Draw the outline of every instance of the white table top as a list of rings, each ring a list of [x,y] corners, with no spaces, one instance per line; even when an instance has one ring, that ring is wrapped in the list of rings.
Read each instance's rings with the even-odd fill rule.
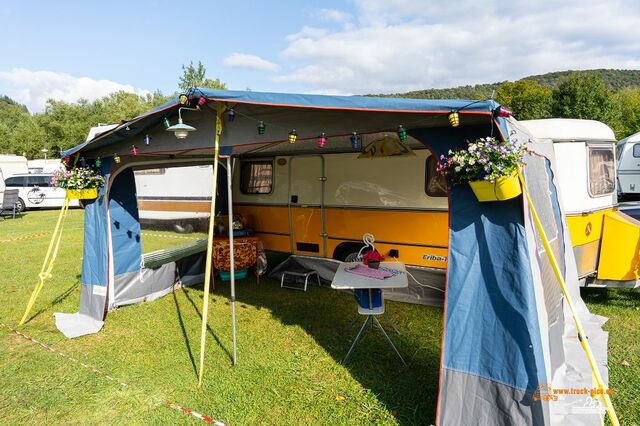
[[[408,286],[408,280],[404,263],[399,262],[381,262],[379,266],[403,271],[403,273],[381,280],[347,272],[346,273],[345,268],[354,266],[362,262],[342,262],[339,266],[330,286],[335,289],[346,290],[378,288],[380,289],[389,288],[402,288]]]

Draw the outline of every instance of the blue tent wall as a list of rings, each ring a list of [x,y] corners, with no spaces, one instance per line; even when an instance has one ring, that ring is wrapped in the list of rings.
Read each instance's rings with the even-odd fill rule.
[[[449,190],[449,252],[446,291],[439,403],[439,424],[466,424],[474,413],[485,412],[492,421],[502,418],[506,424],[519,424],[544,423],[541,403],[532,401],[532,395],[538,385],[547,382],[529,254],[524,225],[524,212],[521,197],[504,202],[479,203],[468,185],[454,185]],[[409,133],[429,147],[438,157],[452,148],[466,146],[466,140],[489,136],[491,130],[488,125],[459,128],[420,129]]]
[[[140,225],[137,204],[133,169],[127,168],[116,176],[111,186],[109,194],[109,209],[114,267],[114,276],[130,272],[136,272],[140,270],[141,250]]]
[[[99,189],[98,197],[94,200],[86,200],[84,211],[84,233],[80,304],[79,312],[101,321],[104,315],[107,289],[107,272],[108,248],[106,185]],[[100,171],[107,181],[109,177],[109,173],[112,163],[112,159],[103,159]]]

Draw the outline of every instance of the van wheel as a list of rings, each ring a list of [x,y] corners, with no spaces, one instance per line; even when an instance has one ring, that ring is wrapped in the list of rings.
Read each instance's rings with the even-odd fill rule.
[[[186,223],[180,222],[173,225],[175,232],[180,233],[190,233],[194,232],[194,227],[190,223]]]
[[[26,208],[25,202],[20,198],[19,197],[15,205],[16,207],[16,211],[20,213],[24,211]]]
[[[337,260],[345,262],[349,262],[356,261],[357,256],[363,245],[362,243],[342,243],[338,245],[334,251],[333,258]],[[370,249],[363,251],[365,252],[370,250]]]

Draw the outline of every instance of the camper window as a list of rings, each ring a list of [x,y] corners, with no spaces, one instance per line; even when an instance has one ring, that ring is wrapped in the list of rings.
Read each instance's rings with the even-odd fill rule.
[[[637,158],[640,157],[640,143],[635,143],[633,147],[633,156]]]
[[[271,193],[273,180],[273,166],[271,161],[261,161],[259,162],[247,162],[242,164],[241,173],[241,180],[240,185],[242,193],[247,194],[266,194]]]
[[[430,155],[426,161],[425,184],[425,191],[428,196],[433,197],[445,197],[447,194],[447,186],[446,179],[442,176],[437,173],[436,169],[437,165],[437,161],[434,155]]]
[[[612,193],[615,188],[615,184],[614,153],[612,148],[606,147],[589,147],[588,151],[589,159],[589,193],[591,197],[606,195]]]

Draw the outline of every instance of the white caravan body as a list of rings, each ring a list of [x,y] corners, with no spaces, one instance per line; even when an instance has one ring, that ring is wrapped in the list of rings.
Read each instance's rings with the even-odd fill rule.
[[[635,196],[640,195],[640,131],[630,136],[619,141],[617,145],[616,150],[618,173],[618,183],[619,193],[623,196]]]

